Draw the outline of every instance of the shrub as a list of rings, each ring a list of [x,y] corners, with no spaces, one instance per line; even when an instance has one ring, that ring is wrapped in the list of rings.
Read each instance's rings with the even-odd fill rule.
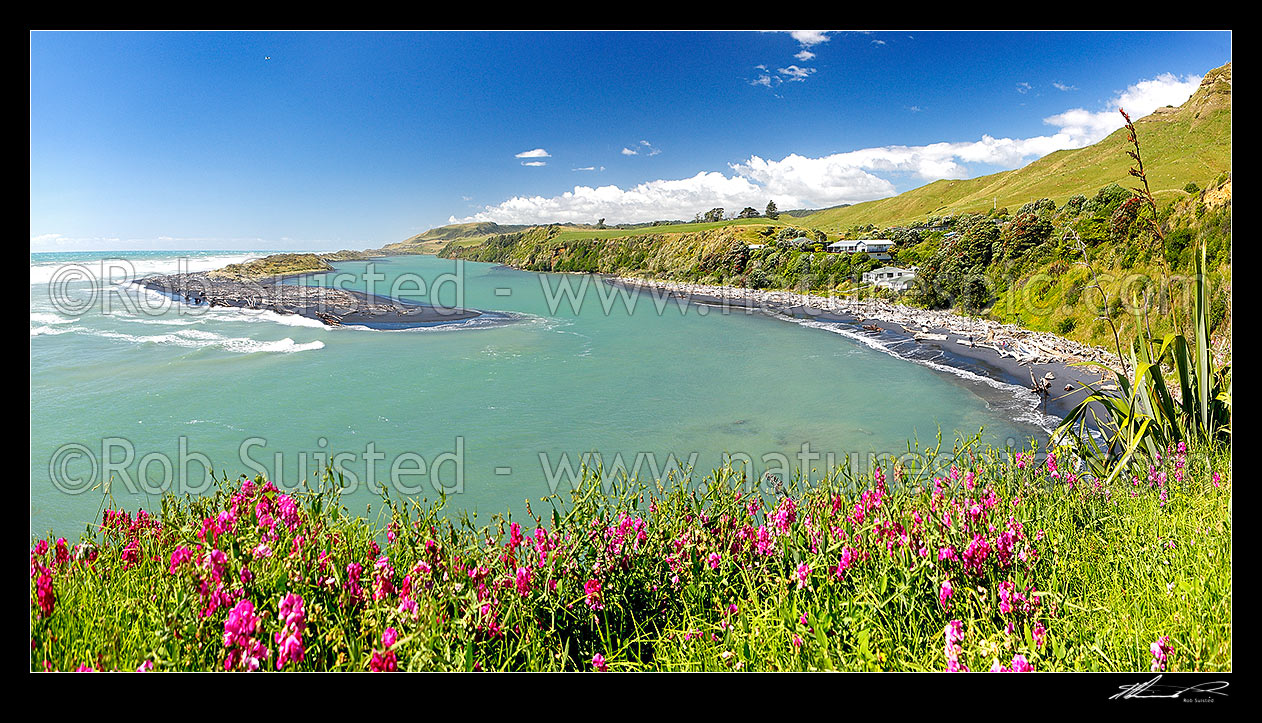
[[[1069,198],[1062,210],[1066,211],[1072,215],[1076,215],[1082,212],[1084,204],[1086,204],[1087,199],[1084,195],[1078,194]]]
[[[1106,213],[1111,212],[1125,201],[1133,196],[1133,192],[1123,187],[1116,183],[1112,183],[1099,189],[1094,199],[1097,207]]]

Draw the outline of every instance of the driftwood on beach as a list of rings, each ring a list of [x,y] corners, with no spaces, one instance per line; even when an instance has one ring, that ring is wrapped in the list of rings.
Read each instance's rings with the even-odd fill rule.
[[[1056,363],[1097,362],[1114,369],[1120,366],[1117,357],[1109,352],[1048,333],[1029,330],[1014,325],[964,316],[947,311],[917,309],[877,299],[872,300],[819,296],[786,291],[767,291],[743,288],[620,277],[617,283],[693,298],[722,300],[738,306],[776,311],[803,309],[824,314],[849,316],[862,321],[877,321],[900,325],[912,338],[944,340],[943,332],[961,337],[957,342],[965,346],[991,349],[1003,357],[1014,359],[1023,365]]]

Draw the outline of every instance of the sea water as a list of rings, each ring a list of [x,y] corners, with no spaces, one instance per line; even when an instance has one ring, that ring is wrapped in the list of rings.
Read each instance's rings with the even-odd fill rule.
[[[633,294],[589,276],[541,274],[492,265],[412,255],[335,264],[336,273],[289,279],[285,283],[330,283],[414,301],[497,312],[472,321],[404,330],[330,327],[312,319],[257,310],[193,307],[147,292],[129,281],[144,274],[207,270],[261,256],[261,251],[32,254],[30,328],[31,533],[74,536],[99,518],[102,506],[155,510],[163,493],[200,494],[211,488],[210,477],[264,474],[286,488],[309,482],[331,464],[340,471],[346,504],[356,512],[378,508],[381,494],[432,501],[445,494],[447,510],[481,514],[523,510],[524,502],[571,489],[584,465],[604,469],[604,479],[682,477],[692,468],[694,483],[727,461],[743,468],[752,485],[802,474],[811,482],[839,463],[868,475],[873,460],[944,440],[944,446],[980,432],[985,444],[1024,446],[1048,426],[1030,411],[1036,402],[1030,392],[941,365],[912,361],[849,327],[691,305],[644,291]]]

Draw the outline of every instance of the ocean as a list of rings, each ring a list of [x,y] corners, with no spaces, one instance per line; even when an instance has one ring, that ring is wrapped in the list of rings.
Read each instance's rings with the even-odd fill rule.
[[[410,300],[496,312],[469,321],[411,329],[336,328],[302,317],[258,310],[191,307],[129,283],[144,274],[207,270],[263,255],[259,252],[104,252],[31,255],[30,361],[31,533],[74,537],[100,518],[102,506],[156,510],[163,492],[199,495],[213,486],[208,470],[221,477],[264,474],[285,488],[309,482],[331,463],[340,470],[345,502],[354,512],[377,511],[381,494],[431,502],[442,496],[449,511],[485,518],[570,489],[584,464],[605,470],[604,478],[685,476],[691,468],[694,483],[725,462],[744,467],[752,486],[803,472],[812,481],[840,463],[867,474],[874,459],[929,446],[980,433],[986,445],[1025,447],[1031,438],[1045,439],[1049,423],[1030,391],[925,359],[918,360],[841,325],[698,306],[606,285],[594,277],[533,273],[499,266],[416,256],[336,263],[336,273],[290,279],[286,283],[329,283]]]

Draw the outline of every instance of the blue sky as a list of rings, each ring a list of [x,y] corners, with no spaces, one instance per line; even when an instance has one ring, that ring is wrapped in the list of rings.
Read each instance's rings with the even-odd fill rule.
[[[462,220],[616,222],[688,217],[716,206],[817,207],[889,196],[940,178],[971,177],[1022,165],[1053,149],[1088,145],[1114,128],[1117,103],[1143,110],[1183,102],[1203,73],[1231,60],[1230,32],[1113,33],[800,32],[443,33],[32,33],[30,94],[31,250],[257,248],[327,249],[376,247],[446,223]]]

